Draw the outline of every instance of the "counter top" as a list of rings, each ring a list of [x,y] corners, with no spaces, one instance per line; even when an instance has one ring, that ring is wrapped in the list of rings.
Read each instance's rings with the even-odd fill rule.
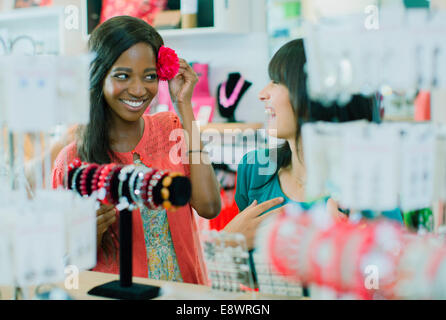
[[[161,295],[154,299],[159,300],[295,300],[301,298],[295,297],[291,297],[262,294],[255,292],[244,292],[240,293],[217,291],[207,286],[184,283],[155,280],[144,278],[134,277],[132,282],[136,283],[152,285],[162,287]],[[99,285],[115,280],[119,280],[119,275],[96,272],[86,271],[79,274],[78,288],[66,288],[64,283],[57,284],[56,286],[63,289],[75,300],[108,300],[108,298],[90,295],[86,292]],[[13,298],[14,292],[13,287],[0,287],[1,300],[9,300]],[[31,300],[34,296],[34,288],[29,288],[29,297]],[[75,283],[75,281],[67,281],[69,285]]]

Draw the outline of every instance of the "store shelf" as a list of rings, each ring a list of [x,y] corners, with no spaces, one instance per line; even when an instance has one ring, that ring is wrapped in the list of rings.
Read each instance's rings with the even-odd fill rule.
[[[396,122],[413,122],[415,121],[413,117],[407,116],[385,116],[383,119],[383,121]]]
[[[179,29],[161,30],[157,30],[164,39],[169,38],[179,38],[188,37],[203,36],[226,35],[230,35],[243,34],[240,32],[233,32],[224,30],[214,27],[204,27],[200,28]]]
[[[202,126],[200,128],[201,133],[202,132],[209,129],[216,130],[221,133],[224,133],[225,130],[240,130],[242,131],[250,129],[255,130],[260,129],[264,127],[264,123],[209,123],[208,125]]]

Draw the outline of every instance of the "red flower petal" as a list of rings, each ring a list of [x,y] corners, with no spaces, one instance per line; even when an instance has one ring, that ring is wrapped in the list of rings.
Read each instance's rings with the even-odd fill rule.
[[[163,46],[159,50],[158,54],[157,71],[159,79],[165,81],[173,79],[179,71],[179,60],[177,55],[175,51],[167,47]]]

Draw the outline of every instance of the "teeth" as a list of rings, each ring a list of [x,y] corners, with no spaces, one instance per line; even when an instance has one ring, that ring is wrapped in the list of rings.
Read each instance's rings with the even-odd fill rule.
[[[136,101],[124,100],[122,101],[132,107],[136,108],[141,106],[144,102],[145,101]]]

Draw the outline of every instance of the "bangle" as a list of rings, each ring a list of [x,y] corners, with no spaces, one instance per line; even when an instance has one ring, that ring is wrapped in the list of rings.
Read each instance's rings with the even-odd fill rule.
[[[118,189],[119,185],[117,186],[112,185],[113,182],[116,175],[120,176],[119,175],[120,171],[125,167],[122,165],[115,165],[107,176],[105,182],[105,187],[106,193],[105,200],[105,204],[118,204],[119,202]],[[117,196],[115,199],[113,196],[115,193]]]
[[[152,176],[158,171],[150,168],[151,170],[145,174],[142,180],[142,184],[140,190],[140,197],[144,206],[149,207],[148,198],[148,186]]]
[[[168,210],[172,208],[172,204],[169,200],[170,194],[170,192],[168,188],[172,183],[174,177],[181,176],[182,174],[178,172],[173,172],[163,176],[162,183],[161,196],[163,201],[162,205],[164,209]]]
[[[88,165],[81,165],[80,167],[76,168],[74,174],[73,172],[73,176],[71,186],[71,190],[76,191],[80,194],[80,191],[77,189],[78,185],[76,182],[77,179],[79,175],[87,166]]]
[[[129,201],[131,199],[127,199],[127,197],[123,195],[123,187],[125,182],[130,180],[127,179],[128,174],[135,170],[135,166],[133,165],[130,165],[123,167],[118,176],[119,181],[118,192],[118,200],[121,207],[124,206],[123,209],[128,208],[130,204]]]
[[[162,178],[165,173],[165,171],[161,170],[159,171],[158,171],[152,176],[148,185],[147,197],[147,201],[151,210],[160,210],[159,206],[156,206],[155,202],[154,201],[153,189],[157,186],[158,183]]]
[[[106,198],[106,194],[105,183],[107,175],[109,174],[111,170],[116,164],[112,163],[113,164],[108,164],[104,166],[100,172],[98,179],[97,188],[97,190],[99,190],[98,198],[101,202]]]
[[[81,195],[85,197],[91,195],[92,190],[91,179],[90,181],[90,185],[87,180],[89,175],[100,166],[97,164],[90,164],[82,173],[80,179],[80,187]]]
[[[91,187],[92,193],[98,190],[99,189],[98,185],[99,181],[99,179],[101,172],[104,168],[107,165],[103,164],[96,169],[96,170],[92,178],[91,183]]]
[[[152,169],[142,166],[137,166],[137,167],[130,178],[129,188],[130,192],[130,195],[134,203],[138,205],[140,208],[142,205],[141,192],[141,188],[143,183],[143,179],[146,173],[150,171],[152,171]]]

